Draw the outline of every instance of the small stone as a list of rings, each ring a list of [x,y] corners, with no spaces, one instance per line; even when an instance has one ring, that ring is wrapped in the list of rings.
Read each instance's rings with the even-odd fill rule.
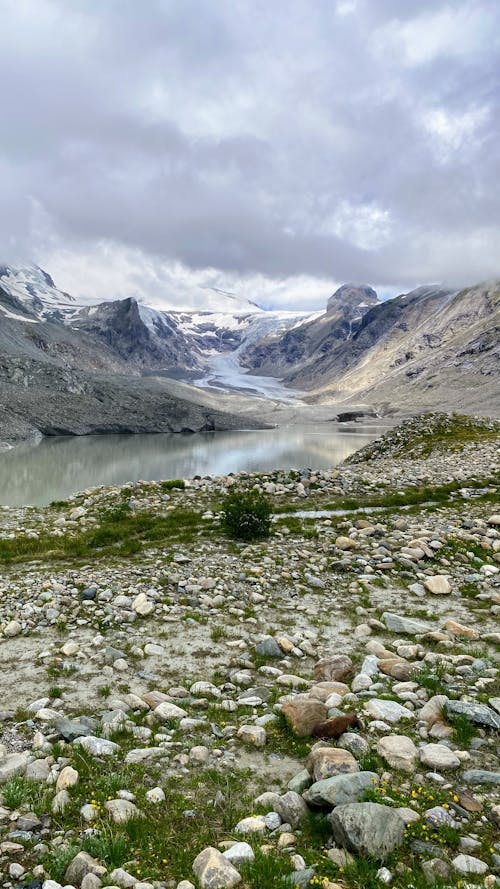
[[[237,737],[245,743],[254,745],[259,748],[265,747],[266,742],[266,733],[265,729],[259,726],[251,725],[243,725],[238,729]]]
[[[70,766],[66,766],[61,770],[56,783],[56,790],[59,791],[76,785],[79,779],[79,775],[77,771]]]

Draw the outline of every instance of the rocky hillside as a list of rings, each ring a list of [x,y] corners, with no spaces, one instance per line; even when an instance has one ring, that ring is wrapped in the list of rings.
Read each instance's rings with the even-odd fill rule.
[[[302,388],[308,388],[333,399],[356,396],[373,404],[380,400],[407,407],[411,410],[443,405],[456,408],[475,406],[485,413],[500,413],[500,282],[494,281],[455,293],[437,288],[421,288],[369,309],[350,338],[324,353],[312,355],[308,362],[287,375],[289,383]]]
[[[208,429],[232,429],[257,425],[251,417],[239,418],[216,408],[211,399],[194,389],[181,398],[173,392],[168,380],[141,378],[141,356],[146,356],[149,366],[155,361],[161,365],[163,359],[151,340],[145,341],[140,332],[135,342],[132,334],[135,321],[133,307],[115,303],[107,318],[107,334],[97,333],[95,329],[78,329],[77,325],[63,323],[55,310],[28,304],[0,288],[0,443],[12,443],[46,434],[78,434],[112,432],[198,431]]]
[[[346,284],[339,288],[328,301],[326,312],[315,317],[298,323],[284,333],[275,331],[251,344],[242,351],[241,363],[253,371],[273,376],[286,374],[308,366],[308,362],[317,360],[332,353],[338,345],[351,338],[359,327],[365,314],[372,307],[378,304],[377,294],[371,287]]]
[[[0,533],[0,878],[8,887],[153,889],[322,887],[326,889],[405,889],[495,887],[500,876],[498,739],[500,730],[499,635],[500,588],[499,433],[471,420],[461,447],[446,447],[446,418],[424,417],[419,425],[401,427],[363,457],[363,467],[344,465],[330,472],[287,473],[156,482],[89,490],[45,509],[2,509]],[[218,519],[226,493],[236,488],[257,488],[269,496],[275,515],[270,538],[244,545],[224,536]],[[456,444],[457,418],[449,418],[448,444]],[[404,460],[393,450],[404,443],[412,456]]]

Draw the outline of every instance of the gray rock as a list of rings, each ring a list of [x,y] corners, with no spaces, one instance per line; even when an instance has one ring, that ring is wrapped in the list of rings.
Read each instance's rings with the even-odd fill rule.
[[[312,879],[315,875],[316,871],[315,867],[310,867],[297,870],[288,875],[284,878],[284,882],[294,887],[298,886],[301,889],[305,889],[309,886]]]
[[[334,776],[314,783],[310,788],[302,794],[307,803],[320,806],[340,806],[358,801],[365,791],[377,785],[379,781],[377,774],[369,771],[364,771],[356,773]]]
[[[77,887],[81,885],[83,879],[87,874],[92,873],[101,878],[106,872],[106,868],[90,855],[82,850],[73,858],[68,867],[65,874],[66,883]]]
[[[466,783],[474,785],[492,784],[496,785],[500,785],[500,772],[489,771],[481,769],[471,769],[465,771],[463,774],[463,778]]]
[[[20,753],[13,753],[8,755],[2,760],[0,760],[0,784],[5,783],[17,775],[23,775],[26,771],[29,757],[27,752]]]
[[[311,786],[312,782],[312,778],[308,771],[304,769],[296,775],[289,781],[287,786],[289,790],[293,791],[299,794],[302,794],[304,790]]]
[[[247,842],[236,842],[228,849],[223,852],[223,857],[227,858],[235,867],[239,867],[243,863],[255,860],[255,855],[253,849]]]
[[[285,652],[280,647],[275,639],[271,636],[267,636],[255,645],[255,649],[256,653],[264,657],[269,657],[279,659],[285,658]]]
[[[461,701],[448,700],[445,705],[446,712],[450,716],[464,715],[470,722],[490,728],[500,730],[500,715],[486,705],[478,703],[469,703]]]
[[[298,828],[306,818],[308,813],[307,807],[301,796],[293,791],[289,791],[278,798],[274,807],[284,822],[290,824],[292,828]]]
[[[402,844],[404,837],[404,822],[393,808],[376,803],[354,803],[337,807],[328,817],[331,824],[334,840],[341,846],[350,851],[379,860],[384,860],[391,851]]]
[[[82,720],[73,720],[61,715],[56,718],[52,721],[51,726],[65,741],[72,742],[77,738],[87,736],[90,734],[89,729],[89,725]]]
[[[385,624],[388,630],[392,632],[410,635],[418,635],[427,633],[435,629],[433,625],[427,622],[413,618],[404,616],[389,612],[382,613],[382,620]]]

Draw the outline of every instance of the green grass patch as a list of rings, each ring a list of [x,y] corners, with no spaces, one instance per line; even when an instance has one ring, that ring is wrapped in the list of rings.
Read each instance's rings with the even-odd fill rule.
[[[167,542],[171,543],[190,542],[202,533],[208,535],[213,528],[210,522],[201,519],[200,513],[184,509],[175,509],[165,515],[155,515],[148,512],[132,513],[128,507],[120,506],[103,514],[102,521],[98,528],[84,531],[74,536],[68,535],[58,538],[42,534],[37,540],[19,536],[13,539],[0,539],[0,563],[22,562],[40,558],[53,561],[74,558],[78,559],[97,558],[110,555],[129,556],[137,553],[147,546]]]

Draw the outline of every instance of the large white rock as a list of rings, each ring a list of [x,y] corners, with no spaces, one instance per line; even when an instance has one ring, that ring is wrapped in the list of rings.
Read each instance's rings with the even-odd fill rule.
[[[446,576],[444,575],[435,575],[426,579],[424,583],[425,588],[433,595],[446,595],[451,593],[451,586]]]
[[[175,720],[179,720],[187,716],[187,712],[173,703],[163,702],[158,705],[154,710],[154,716],[161,721]]]
[[[201,889],[230,889],[236,885],[241,881],[241,876],[233,865],[216,849],[212,847],[206,847],[196,858],[193,863],[193,871],[200,885]]]
[[[427,744],[420,749],[420,759],[422,764],[438,771],[445,770],[452,770],[460,767],[461,762],[454,752],[447,747],[441,744]]]
[[[414,719],[414,713],[397,702],[391,700],[377,699],[372,699],[365,704],[365,710],[369,715],[378,720],[382,720],[389,723],[394,724],[404,718],[409,719]]]
[[[414,772],[417,764],[418,755],[418,751],[411,738],[403,735],[390,735],[381,738],[377,744],[377,751],[386,761],[392,767],[410,773]]]

